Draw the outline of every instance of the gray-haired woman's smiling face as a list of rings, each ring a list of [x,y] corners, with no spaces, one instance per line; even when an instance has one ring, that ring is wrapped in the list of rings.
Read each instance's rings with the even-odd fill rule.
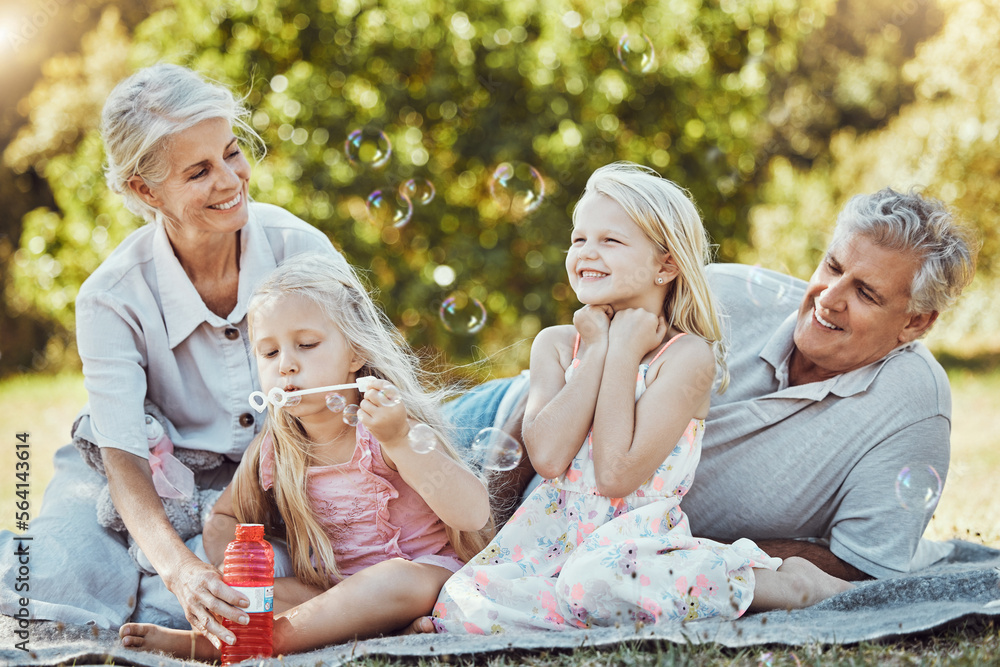
[[[248,220],[248,185],[251,169],[227,120],[220,118],[203,121],[171,137],[165,147],[170,168],[169,174],[163,183],[152,185],[132,185],[144,199],[159,210],[173,230],[186,235],[199,232],[212,233],[230,233],[241,229]]]

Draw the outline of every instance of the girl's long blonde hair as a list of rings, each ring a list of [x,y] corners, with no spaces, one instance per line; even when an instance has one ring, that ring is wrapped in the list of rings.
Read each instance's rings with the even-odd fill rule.
[[[254,341],[254,315],[263,303],[293,295],[309,298],[342,333],[355,353],[366,361],[356,376],[370,375],[389,381],[401,391],[409,416],[433,428],[439,439],[439,447],[455,460],[463,463],[450,441],[450,428],[439,409],[445,390],[425,390],[432,378],[422,370],[418,359],[402,336],[372,299],[368,291],[346,262],[319,254],[302,254],[285,261],[257,288],[248,305],[249,336]],[[309,460],[310,443],[300,422],[286,411],[269,406],[267,424],[248,450],[233,480],[232,489],[236,517],[242,523],[263,523],[271,534],[281,534],[282,521],[296,577],[305,583],[326,589],[341,578],[329,537],[317,520],[308,499],[305,482]],[[486,527],[478,532],[458,531],[446,526],[452,546],[464,561],[485,548],[494,531],[492,517]],[[260,441],[269,431],[274,441],[273,488],[265,492],[260,482]]]
[[[679,270],[663,305],[663,312],[669,324],[681,331],[699,336],[711,343],[720,375],[719,392],[725,391],[730,379],[725,359],[726,353],[714,297],[708,286],[705,267],[711,260],[711,248],[708,236],[700,216],[688,193],[650,168],[624,161],[610,164],[596,170],[588,180],[580,202],[589,195],[599,194],[608,197],[621,206],[647,237],[661,252],[670,254]],[[574,224],[579,207],[579,201],[573,213]]]

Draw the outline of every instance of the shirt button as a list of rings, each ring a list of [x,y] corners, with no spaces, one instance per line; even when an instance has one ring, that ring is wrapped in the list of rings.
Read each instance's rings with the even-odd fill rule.
[[[231,340],[235,340],[239,338],[239,330],[235,328],[230,327],[230,328],[225,329],[224,334],[227,339]]]
[[[240,425],[246,428],[250,427],[254,425],[255,421],[254,417],[249,413],[243,413],[239,418]]]

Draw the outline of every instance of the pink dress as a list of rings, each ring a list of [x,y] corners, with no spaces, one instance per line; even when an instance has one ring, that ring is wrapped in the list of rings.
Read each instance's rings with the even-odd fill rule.
[[[415,490],[404,481],[399,473],[388,466],[382,456],[380,444],[360,422],[357,426],[356,446],[350,462],[334,465],[309,467],[307,471],[307,493],[317,518],[330,538],[338,569],[345,578],[379,562],[393,558],[436,565],[455,572],[463,565],[450,544],[444,524]],[[265,489],[271,488],[273,476],[273,441],[267,433],[261,444],[261,483]]]
[[[636,621],[651,623],[689,620],[712,616],[739,617],[751,603],[754,586],[753,567],[777,568],[782,561],[769,557],[750,540],[742,539],[730,545],[693,537],[680,503],[693,481],[704,431],[704,420],[692,419],[676,446],[649,479],[626,498],[609,498],[598,493],[593,461],[591,432],[563,476],[543,482],[528,498],[488,546],[446,582],[432,613],[436,630],[493,635],[523,629],[562,630]],[[648,363],[641,366],[637,377],[636,400],[643,394]],[[567,383],[576,365],[576,349],[573,362],[566,372]],[[678,337],[674,337],[657,352],[658,356]]]

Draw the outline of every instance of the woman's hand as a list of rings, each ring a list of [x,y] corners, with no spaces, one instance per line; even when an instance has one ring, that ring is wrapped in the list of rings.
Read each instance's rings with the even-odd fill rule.
[[[374,380],[365,394],[358,411],[358,418],[379,442],[389,446],[407,438],[409,427],[405,402],[401,400],[394,405],[389,405],[390,401],[383,392],[388,387],[393,387],[398,394],[398,389],[385,380]]]
[[[590,345],[607,343],[611,321],[615,314],[610,305],[585,305],[574,313],[573,324],[581,338],[581,342]]]
[[[245,625],[249,622],[249,616],[241,609],[249,605],[249,599],[224,583],[220,572],[213,566],[193,556],[167,580],[167,588],[177,597],[192,628],[207,637],[217,649],[221,647],[220,640],[231,645],[236,639],[232,632],[222,625],[223,618]]]
[[[668,326],[662,315],[658,315],[641,308],[629,308],[617,312],[609,327],[609,336],[610,344],[613,349],[631,352],[631,356],[636,356],[640,359],[659,345],[667,334]]]
[[[200,560],[187,547],[168,520],[162,502],[154,487],[148,461],[123,450],[105,448],[101,450],[113,502],[127,528],[162,578],[168,590],[176,596],[193,628],[205,635],[217,647],[220,640],[236,638],[220,624],[218,617],[224,617],[237,622],[242,618],[250,619],[239,607],[250,603],[246,597],[224,584],[220,573],[211,565]]]

